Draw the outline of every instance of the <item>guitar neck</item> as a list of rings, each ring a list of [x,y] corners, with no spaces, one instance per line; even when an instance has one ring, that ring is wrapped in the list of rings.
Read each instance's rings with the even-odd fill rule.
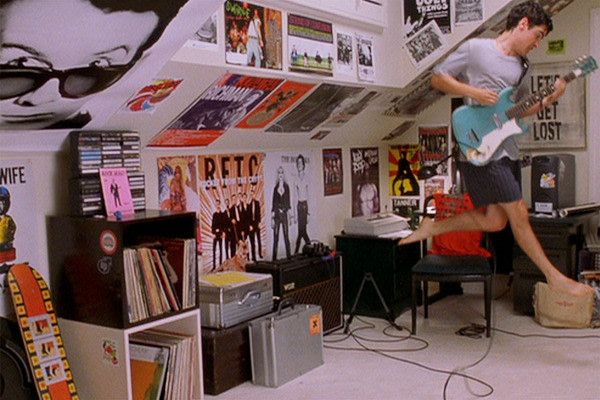
[[[521,118],[532,106],[540,102],[545,97],[553,93],[555,89],[553,83],[545,86],[537,92],[534,93],[527,96],[516,104],[516,105],[510,108],[506,112],[506,114],[509,119],[517,118]],[[577,78],[578,75],[573,71],[572,71],[562,77],[563,80],[568,83],[573,80]]]

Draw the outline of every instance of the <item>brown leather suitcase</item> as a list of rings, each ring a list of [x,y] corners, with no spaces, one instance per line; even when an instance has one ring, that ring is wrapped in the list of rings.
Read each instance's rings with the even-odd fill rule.
[[[229,328],[219,329],[213,329],[202,327],[201,331],[202,339],[202,351],[204,386],[204,394],[217,395],[238,385],[252,378],[249,341],[248,332],[248,322],[244,322]]]

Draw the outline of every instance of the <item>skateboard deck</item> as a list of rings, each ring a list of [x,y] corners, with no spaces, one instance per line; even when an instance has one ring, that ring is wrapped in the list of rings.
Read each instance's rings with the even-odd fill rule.
[[[15,311],[38,394],[41,400],[48,400],[79,399],[71,370],[67,358],[52,302],[49,289],[43,277],[33,268],[26,264],[17,264],[10,268],[7,277]]]

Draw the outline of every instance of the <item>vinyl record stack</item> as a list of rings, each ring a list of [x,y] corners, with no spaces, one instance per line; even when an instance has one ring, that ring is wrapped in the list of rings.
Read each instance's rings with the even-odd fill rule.
[[[99,168],[118,168],[123,167],[127,170],[135,211],[145,210],[145,184],[144,175],[141,169],[140,144],[139,133],[127,131],[72,131],[70,135],[70,139],[72,174],[69,184],[69,191],[72,214],[88,216],[101,215],[105,214],[102,198],[102,191],[99,176]]]

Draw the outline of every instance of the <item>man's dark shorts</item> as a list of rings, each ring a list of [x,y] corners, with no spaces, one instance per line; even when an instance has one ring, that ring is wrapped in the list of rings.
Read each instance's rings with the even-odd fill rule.
[[[492,204],[513,202],[522,199],[521,182],[521,169],[519,160],[512,160],[507,157],[504,157],[499,160],[492,161],[483,166],[476,166],[468,162],[459,162],[459,168],[462,179],[465,185],[466,190],[471,196],[475,206],[480,207]]]

